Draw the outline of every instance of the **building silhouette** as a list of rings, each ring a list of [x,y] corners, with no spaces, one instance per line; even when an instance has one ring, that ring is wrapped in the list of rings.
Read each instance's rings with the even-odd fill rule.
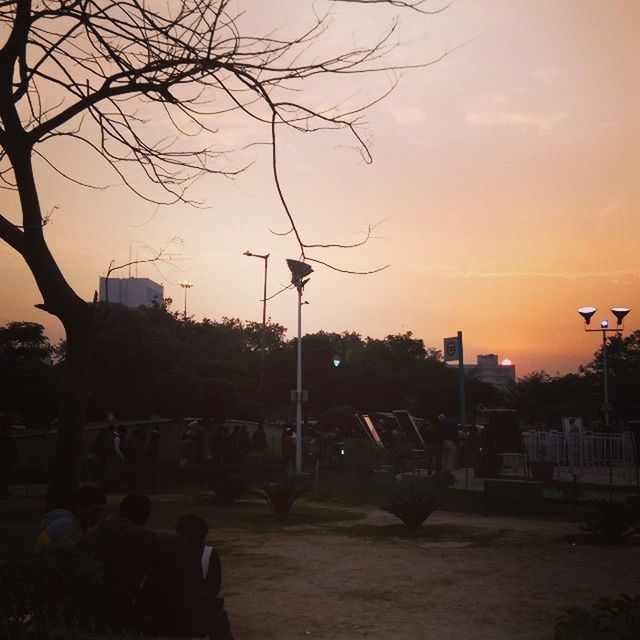
[[[465,371],[472,374],[478,379],[483,382],[489,383],[503,390],[507,389],[516,382],[515,364],[499,364],[497,354],[477,355],[477,364],[465,364]]]
[[[122,304],[128,307],[135,308],[142,306],[150,307],[154,304],[163,304],[164,294],[164,290],[163,286],[147,278],[127,277],[129,278],[108,278],[100,277],[99,284],[99,300]]]

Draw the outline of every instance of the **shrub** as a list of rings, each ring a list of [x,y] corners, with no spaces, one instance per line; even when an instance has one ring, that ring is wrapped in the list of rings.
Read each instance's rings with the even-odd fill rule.
[[[640,636],[640,597],[632,597],[622,594],[618,599],[602,598],[595,604],[588,608],[576,607],[566,609],[564,615],[558,619],[555,625],[554,640],[637,640]]]
[[[639,532],[640,513],[637,505],[626,503],[612,503],[605,501],[593,501],[592,504],[595,509],[595,513],[586,522],[582,529],[596,535],[600,536],[608,541],[620,541],[628,536]]]
[[[261,452],[253,452],[246,455],[245,462],[249,470],[250,476],[257,481],[268,482],[279,480],[282,476],[283,472],[281,459],[275,457],[271,455]]]
[[[437,491],[421,488],[412,482],[399,482],[396,492],[396,495],[380,506],[383,510],[399,518],[409,530],[418,530],[426,520],[440,504],[441,500],[441,494]]]
[[[0,616],[4,630],[13,629],[15,637],[19,637],[19,631],[29,628],[38,630],[49,626],[90,627],[93,623],[88,613],[95,610],[95,598],[99,592],[101,580],[99,565],[90,557],[74,549],[53,549],[16,557],[0,565]]]
[[[232,504],[244,494],[249,488],[251,481],[251,476],[247,469],[231,466],[233,467],[219,467],[214,470],[210,477],[209,485],[214,494],[216,501],[220,504]]]
[[[286,479],[278,482],[272,482],[264,486],[260,493],[270,505],[279,519],[284,521],[288,518],[291,508],[296,499],[306,492],[308,488],[306,484],[301,484],[291,479]]]

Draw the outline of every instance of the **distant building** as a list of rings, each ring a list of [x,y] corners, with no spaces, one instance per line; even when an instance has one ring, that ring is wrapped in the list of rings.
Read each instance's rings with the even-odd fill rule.
[[[474,375],[481,381],[491,384],[503,390],[508,389],[510,385],[515,384],[516,378],[515,365],[508,361],[504,364],[499,364],[497,355],[493,354],[477,355],[477,364],[465,364],[465,370]]]
[[[99,300],[122,304],[128,307],[135,308],[142,306],[148,307],[156,303],[160,305],[163,304],[164,294],[164,290],[163,286],[147,278],[127,277],[129,278],[108,278],[108,296],[107,293],[107,278],[101,277],[99,283]]]

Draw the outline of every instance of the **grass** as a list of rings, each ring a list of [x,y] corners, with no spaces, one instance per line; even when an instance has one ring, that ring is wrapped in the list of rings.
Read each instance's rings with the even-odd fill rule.
[[[426,524],[418,530],[409,530],[400,523],[379,525],[362,522],[344,523],[339,528],[331,527],[319,527],[317,532],[333,535],[340,535],[377,540],[399,541],[408,540],[419,540],[436,543],[451,543],[456,546],[488,547],[504,538],[507,533],[504,529],[487,529],[455,524]]]
[[[237,501],[232,505],[221,505],[199,502],[196,497],[176,494],[172,495],[156,496],[153,500],[153,512],[149,522],[149,526],[166,529],[173,529],[176,520],[183,513],[196,512],[207,521],[214,536],[216,529],[240,529],[256,532],[271,530],[291,529],[305,525],[331,524],[360,519],[363,514],[357,510],[334,507],[317,506],[305,499],[299,499],[294,505],[288,519],[284,522],[279,520],[265,501],[257,496]]]

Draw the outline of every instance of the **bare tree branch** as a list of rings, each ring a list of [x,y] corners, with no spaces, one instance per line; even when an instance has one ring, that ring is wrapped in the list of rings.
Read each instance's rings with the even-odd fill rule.
[[[163,263],[168,264],[172,264],[176,257],[176,254],[170,253],[168,251],[169,246],[177,242],[182,242],[181,238],[173,238],[168,244],[157,250],[150,247],[145,247],[151,250],[153,255],[149,258],[131,260],[123,264],[115,265],[115,260],[111,260],[105,276],[105,302],[109,304],[109,280],[112,273],[118,270],[124,269],[134,265]]]
[[[0,238],[8,244],[19,253],[23,255],[24,249],[24,234],[20,229],[1,214],[0,215]]]

